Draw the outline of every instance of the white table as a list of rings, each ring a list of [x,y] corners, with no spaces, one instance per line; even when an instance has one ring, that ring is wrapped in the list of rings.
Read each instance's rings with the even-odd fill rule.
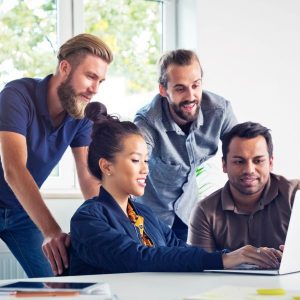
[[[185,297],[197,294],[225,285],[244,286],[259,288],[283,288],[289,290],[298,290],[300,293],[300,273],[276,276],[232,274],[195,273],[127,273],[123,274],[97,275],[85,276],[62,277],[50,278],[56,281],[103,281],[108,282],[113,293],[117,295],[120,300],[181,300]]]

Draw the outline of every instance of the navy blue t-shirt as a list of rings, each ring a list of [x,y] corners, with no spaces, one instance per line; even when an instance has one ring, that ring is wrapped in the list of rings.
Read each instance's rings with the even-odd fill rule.
[[[67,115],[62,123],[59,127],[55,128],[51,120],[47,105],[47,85],[52,74],[43,79],[23,78],[8,83],[0,93],[0,131],[7,131],[19,133],[26,137],[28,153],[27,164],[28,169],[39,187],[42,185],[61,158],[68,146],[75,147],[88,146],[91,140],[91,133],[92,123],[85,118],[78,120]],[[0,167],[0,207],[5,208],[12,208],[21,206],[14,194],[7,184],[4,178],[2,164],[1,162]]]

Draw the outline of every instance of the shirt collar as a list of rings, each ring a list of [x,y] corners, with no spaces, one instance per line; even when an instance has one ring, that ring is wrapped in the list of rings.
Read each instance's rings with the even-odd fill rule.
[[[221,197],[222,209],[225,210],[229,210],[233,211],[235,207],[234,201],[231,195],[231,192],[229,186],[229,181],[227,181],[224,187],[221,192]]]
[[[119,217],[124,218],[127,220],[129,220],[119,205],[111,195],[108,191],[107,192],[103,186],[101,186],[99,192],[98,200],[100,197],[100,201],[115,212]],[[134,210],[138,213],[138,211],[135,206],[130,196],[128,200],[128,201]]]
[[[48,86],[49,81],[52,76],[52,74],[49,75],[43,79],[40,80],[37,85],[36,92],[35,97],[36,95],[35,103],[37,110],[37,112],[41,115],[45,115],[49,116],[49,114],[47,102]]]
[[[201,126],[202,126],[204,122],[203,113],[201,108],[201,104],[200,103],[200,107],[197,119],[196,119],[194,123],[193,121],[192,128],[193,126],[196,130],[197,129]]]
[[[273,201],[277,196],[279,193],[279,188],[278,183],[275,179],[275,178],[271,173],[270,176],[265,188],[263,192],[262,196],[260,200],[263,207],[267,205]]]

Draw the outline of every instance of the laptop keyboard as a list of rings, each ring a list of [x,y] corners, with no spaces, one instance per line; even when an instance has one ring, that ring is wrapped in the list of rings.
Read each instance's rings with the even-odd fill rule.
[[[258,266],[254,264],[242,264],[234,268],[231,269],[240,270],[278,270],[278,268],[273,268],[265,269],[261,268]]]

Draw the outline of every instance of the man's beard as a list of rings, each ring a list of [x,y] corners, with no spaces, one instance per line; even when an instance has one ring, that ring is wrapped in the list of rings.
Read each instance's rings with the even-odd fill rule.
[[[186,100],[178,105],[174,103],[169,101],[171,107],[178,117],[188,122],[192,122],[196,120],[198,117],[199,112],[200,108],[199,101],[193,100],[194,101],[190,101]],[[181,108],[182,106],[190,104],[192,104],[195,103],[196,107],[196,109],[194,113],[192,114],[182,111]]]
[[[70,116],[76,119],[82,119],[84,116],[84,112],[85,108],[88,103],[87,102],[80,99],[80,95],[76,94],[76,92],[72,85],[70,84],[72,78],[71,73],[66,80],[60,84],[57,90],[58,95],[63,108]]]

